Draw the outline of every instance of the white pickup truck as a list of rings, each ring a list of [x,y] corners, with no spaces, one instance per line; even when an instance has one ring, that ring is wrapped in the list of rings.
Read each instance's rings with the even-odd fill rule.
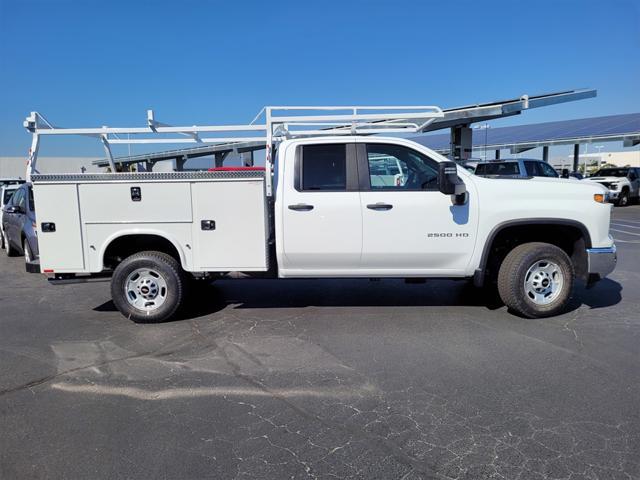
[[[607,203],[606,191],[601,185],[554,178],[481,178],[425,147],[407,139],[343,133],[342,127],[332,127],[328,134],[312,134],[278,142],[273,161],[267,148],[266,168],[215,169],[205,172],[76,174],[30,175],[34,187],[39,233],[40,263],[29,268],[46,274],[55,282],[73,282],[99,276],[111,276],[111,296],[122,314],[138,322],[158,322],[172,317],[184,302],[194,278],[240,277],[309,278],[361,277],[366,278],[471,278],[477,286],[496,286],[503,301],[513,312],[528,317],[544,317],[562,313],[569,301],[576,276],[591,284],[614,270],[617,252],[609,231],[611,205]]]

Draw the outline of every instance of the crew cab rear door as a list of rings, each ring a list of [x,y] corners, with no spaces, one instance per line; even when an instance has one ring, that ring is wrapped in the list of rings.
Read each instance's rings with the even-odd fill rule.
[[[363,228],[363,247],[361,261],[361,270],[371,275],[394,276],[464,275],[473,253],[478,221],[477,197],[474,185],[468,182],[468,200],[462,205],[454,205],[451,196],[442,194],[438,188],[438,162],[408,146],[386,143],[376,143],[373,139],[357,145],[358,165],[361,176],[361,205]],[[401,166],[397,172],[393,165]]]
[[[282,276],[339,276],[349,272],[353,273],[359,266],[362,244],[362,221],[355,150],[355,143],[319,143],[297,145],[294,158],[280,167],[285,169],[286,184],[278,187],[284,189],[284,198],[280,205],[283,226],[282,239],[283,257],[280,262]]]

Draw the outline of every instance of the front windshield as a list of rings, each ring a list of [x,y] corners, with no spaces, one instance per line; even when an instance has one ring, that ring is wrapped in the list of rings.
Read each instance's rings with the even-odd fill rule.
[[[627,177],[629,170],[626,168],[605,168],[599,170],[595,172],[592,176],[596,177],[600,176],[605,177]]]
[[[9,201],[13,195],[16,190],[17,189],[5,189],[3,193],[3,205],[9,204],[8,203]]]

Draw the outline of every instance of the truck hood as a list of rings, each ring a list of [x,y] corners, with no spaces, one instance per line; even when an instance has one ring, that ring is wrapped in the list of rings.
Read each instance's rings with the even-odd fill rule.
[[[583,179],[585,180],[595,182],[606,182],[611,183],[623,181],[625,180],[625,177],[614,177],[610,176],[604,177],[605,176],[601,176],[597,177],[590,177]]]
[[[503,177],[497,178],[493,178],[474,176],[474,179],[481,188],[491,188],[522,192],[522,193],[534,191],[548,193],[557,193],[559,197],[570,196],[578,192],[582,192],[586,194],[590,192],[594,194],[608,192],[607,188],[597,182],[587,182],[573,178],[566,179],[564,178],[540,177],[524,178],[509,178]]]

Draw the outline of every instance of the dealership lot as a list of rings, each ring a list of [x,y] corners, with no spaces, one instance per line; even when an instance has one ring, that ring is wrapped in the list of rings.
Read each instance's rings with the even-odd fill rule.
[[[138,325],[120,316],[109,300],[108,283],[52,287],[41,276],[25,274],[23,259],[0,257],[0,478],[481,478],[640,478],[640,206],[614,209],[611,231],[619,248],[618,270],[590,290],[578,286],[571,312],[552,319],[530,320],[515,317],[462,282],[444,281],[410,284],[395,280],[221,281],[202,291],[182,319],[158,325]]]

